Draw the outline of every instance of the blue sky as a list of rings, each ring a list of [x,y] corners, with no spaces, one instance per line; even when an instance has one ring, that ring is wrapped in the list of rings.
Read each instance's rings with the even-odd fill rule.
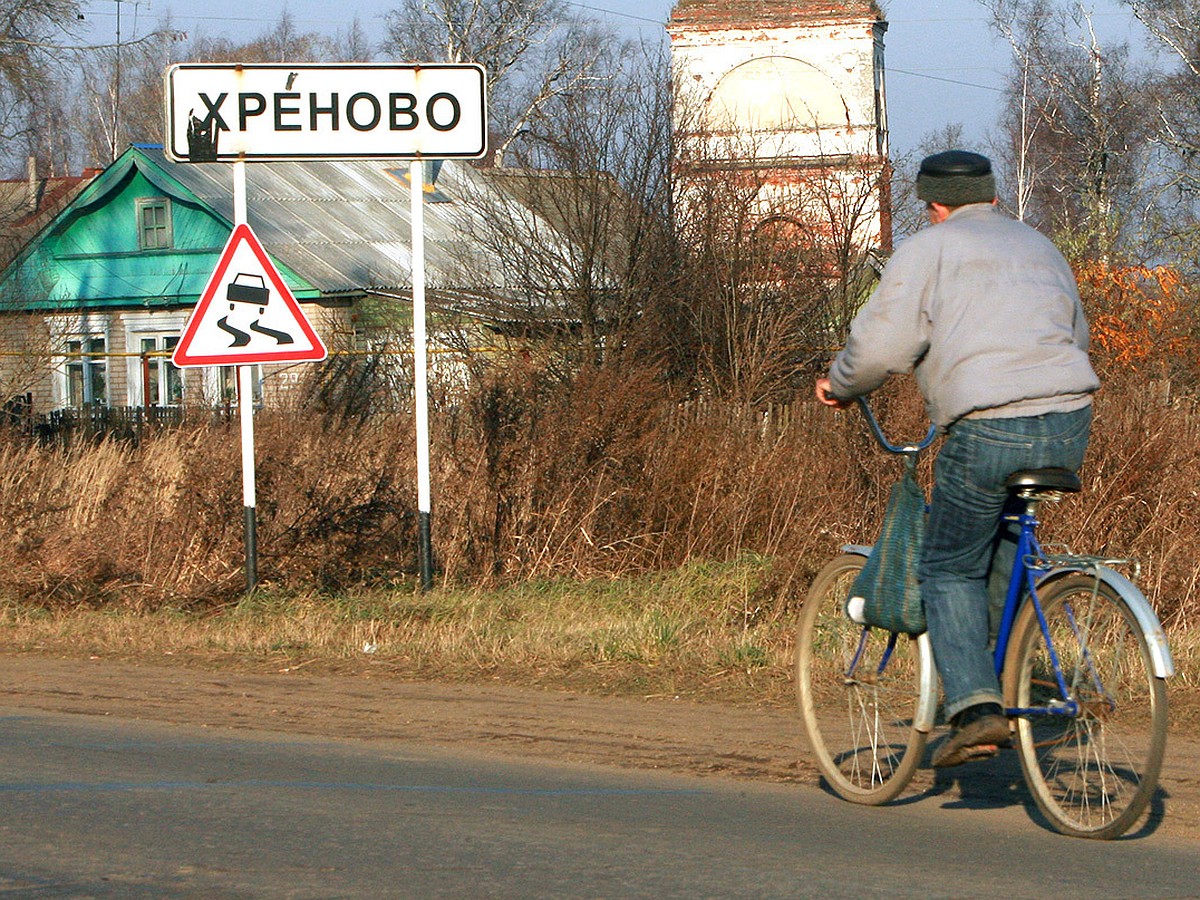
[[[890,125],[893,151],[900,154],[913,150],[927,134],[959,122],[964,126],[966,141],[981,144],[996,119],[1004,73],[1009,63],[1008,49],[988,28],[988,15],[978,0],[884,0],[889,26],[885,44]],[[277,20],[284,2],[248,4],[241,0],[206,0],[186,3],[169,0],[85,0],[86,23],[90,40],[111,40],[115,31],[116,11],[120,8],[123,39],[148,30],[169,13],[173,27],[195,34],[221,35],[245,40],[269,29]],[[327,0],[287,0],[286,7],[302,30],[333,34],[356,17],[371,38],[382,36],[382,14],[398,5],[397,0],[344,0],[334,5]],[[583,0],[570,4],[628,34],[651,40],[660,39],[674,0]],[[1090,3],[1102,39],[1141,38],[1129,13],[1113,0]]]

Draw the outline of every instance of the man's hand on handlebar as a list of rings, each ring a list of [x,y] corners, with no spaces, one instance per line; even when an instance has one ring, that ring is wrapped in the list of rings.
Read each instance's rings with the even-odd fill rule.
[[[817,378],[815,388],[816,396],[819,402],[825,405],[838,409],[844,409],[850,406],[851,401],[847,401],[836,397],[831,393],[832,387],[829,378],[825,377]]]

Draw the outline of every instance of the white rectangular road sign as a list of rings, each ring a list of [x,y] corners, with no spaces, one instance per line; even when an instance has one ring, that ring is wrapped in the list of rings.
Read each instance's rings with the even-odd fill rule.
[[[165,147],[168,156],[178,162],[196,162],[376,158],[475,158],[486,154],[487,142],[484,68],[476,64],[430,64],[179,64],[167,69],[165,89],[167,132]]]

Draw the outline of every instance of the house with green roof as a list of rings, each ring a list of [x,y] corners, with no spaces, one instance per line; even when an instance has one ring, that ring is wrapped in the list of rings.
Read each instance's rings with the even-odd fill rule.
[[[23,396],[35,412],[95,406],[167,406],[190,403],[212,404],[227,399],[235,379],[227,368],[176,370],[169,356],[219,260],[234,224],[232,166],[220,163],[173,163],[158,146],[134,145],[92,180],[31,239],[0,274],[0,384],[7,397]],[[248,222],[325,345],[335,354],[363,346],[368,336],[363,307],[387,307],[389,327],[402,331],[411,325],[411,195],[408,160],[262,162],[246,165]],[[426,163],[425,262],[432,309],[495,323],[506,317],[496,309],[529,307],[529,284],[516,285],[491,240],[501,208],[510,217],[519,208],[524,230],[567,267],[575,256],[564,226],[531,208],[527,187],[465,162],[449,161],[436,166]],[[284,390],[298,379],[296,365],[264,366],[258,383],[267,391]],[[43,360],[36,373],[20,376],[15,361]]]

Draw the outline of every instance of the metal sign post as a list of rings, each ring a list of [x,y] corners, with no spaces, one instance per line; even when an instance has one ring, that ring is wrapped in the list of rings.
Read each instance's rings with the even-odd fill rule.
[[[316,361],[325,358],[326,350],[282,277],[246,221],[246,163],[239,161],[233,167],[234,230],[171,356],[175,366],[236,366],[237,398],[241,436],[247,592],[252,591],[258,583],[254,433],[254,365],[267,362]]]
[[[414,402],[418,480],[418,557],[421,588],[427,591],[433,587],[433,566],[431,528],[431,495],[429,465],[430,456],[429,449],[426,311],[425,306],[425,271],[423,214],[424,210],[423,161],[416,159],[410,162],[412,249],[412,280],[414,367]]]
[[[253,414],[253,366],[239,365],[237,369],[239,418],[241,437],[244,513],[244,533],[246,590],[251,593],[258,584],[257,565],[256,486]]]
[[[257,567],[256,489],[256,478],[253,413],[253,366],[243,364],[237,366],[238,406],[241,441],[244,513],[245,570],[247,593],[252,592],[258,584]],[[233,164],[234,204],[234,226],[247,224],[246,175],[245,162],[240,160]]]

